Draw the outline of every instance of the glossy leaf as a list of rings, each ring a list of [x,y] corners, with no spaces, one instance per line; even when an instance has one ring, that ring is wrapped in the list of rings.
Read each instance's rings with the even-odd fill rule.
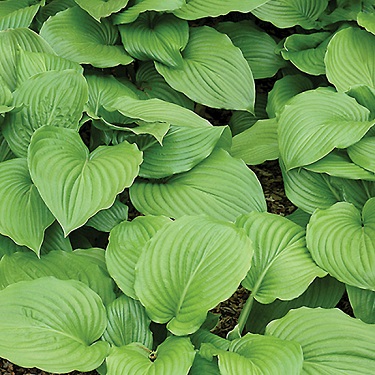
[[[335,86],[338,91],[346,91],[357,85],[363,84],[375,89],[375,78],[371,71],[375,57],[375,36],[367,31],[356,28],[348,27],[336,33],[328,45],[325,60],[327,75],[328,80]]]
[[[305,92],[294,97],[284,109],[279,118],[279,143],[280,153],[287,170],[312,163],[322,158],[335,148],[345,148],[359,141],[374,124],[375,120],[370,120],[369,111],[364,107],[360,105],[352,98],[342,93],[337,93],[323,88]]]
[[[349,157],[353,162],[369,171],[373,174],[375,173],[375,160],[373,159],[373,155],[375,144],[375,137],[364,137],[358,142],[347,149]]]
[[[135,343],[119,348],[113,348],[110,353],[107,359],[107,375],[151,375],[155,374],[172,375],[187,375],[193,362],[195,355],[195,351],[188,338],[182,338],[171,336],[166,339],[157,349],[155,352],[152,352],[140,344]],[[150,356],[157,358],[151,362]]]
[[[219,356],[219,366],[221,375],[244,374],[253,374],[257,373],[267,375],[297,375],[301,373],[303,358],[302,350],[299,344],[295,342],[278,339],[274,337],[248,334],[243,337],[232,341],[228,352],[220,352]]]
[[[347,284],[361,288],[375,290],[375,271],[372,266],[375,261],[375,197],[366,202],[361,213],[354,205],[344,202],[340,202],[325,210],[319,210],[315,211],[310,220],[307,230],[307,244],[312,256],[318,265],[339,280]]]
[[[0,203],[0,233],[13,239],[13,241],[19,245],[24,245],[28,247],[38,254],[41,246],[46,228],[52,224],[54,218],[49,210],[44,203],[30,177],[26,159],[17,158],[0,163],[0,189],[2,196]]]
[[[118,194],[131,185],[137,175],[142,158],[140,153],[135,145],[124,142],[116,146],[101,146],[90,154],[77,132],[69,129],[46,126],[39,129],[34,133],[29,149],[29,163],[30,173],[43,199],[63,228],[65,235],[86,223],[88,219],[100,210],[110,207]]]
[[[351,286],[347,285],[346,288],[351,306],[352,306],[355,317],[360,319],[364,322],[370,324],[375,324],[375,291],[358,288]]]
[[[114,24],[125,24],[130,23],[136,20],[140,14],[148,11],[167,12],[172,11],[181,7],[185,2],[184,0],[165,0],[161,2],[157,0],[138,0],[134,5],[119,13],[113,16],[113,20]]]
[[[209,27],[202,27],[190,28],[189,42],[182,53],[183,59],[182,67],[178,69],[170,68],[160,63],[155,62],[156,69],[165,79],[172,88],[183,93],[194,101],[210,107],[238,110],[254,111],[255,88],[252,73],[240,50],[234,46],[228,37]]]
[[[144,308],[140,303],[124,295],[122,295],[107,306],[107,310],[108,324],[102,338],[113,346],[120,347],[136,342],[142,344],[148,348],[152,348],[153,337],[149,327],[150,323],[150,320],[146,314]]]
[[[138,299],[134,289],[135,275],[135,271],[138,260],[144,249],[145,244],[164,226],[171,221],[167,218],[162,216],[148,216],[144,217],[140,216],[130,222],[124,221],[111,230],[109,241],[106,252],[106,261],[109,273],[121,290],[127,295],[134,299]]]
[[[318,32],[320,33],[306,34],[294,34],[287,37],[284,43],[284,49],[280,51],[282,56],[285,60],[289,60],[300,70],[308,74],[317,75],[325,74],[326,68],[325,70],[324,58],[331,35],[329,32]]]
[[[96,67],[101,68],[111,67],[119,65],[126,65],[132,62],[133,59],[126,53],[122,47],[116,44],[118,37],[117,28],[111,24],[108,20],[104,19],[99,23],[88,14],[77,6],[58,13],[47,20],[43,25],[40,31],[40,35],[50,44],[58,55],[72,61],[83,64],[90,64]]]
[[[173,13],[180,18],[190,20],[195,20],[200,18],[211,17],[215,17],[226,14],[232,12],[241,12],[245,13],[249,12],[255,8],[267,2],[269,0],[233,0],[229,2],[224,2],[220,0],[192,0],[188,1],[178,9],[173,11]]]
[[[272,322],[267,326],[266,334],[286,340],[296,341],[302,346],[304,361],[302,373],[307,375],[320,374],[341,374],[370,375],[375,358],[375,326],[366,324],[348,316],[336,309],[317,309],[302,308],[290,311],[284,318]]]
[[[176,17],[172,14],[160,14],[147,12],[139,16],[137,20],[130,24],[122,25],[119,28],[122,42],[126,51],[135,58],[142,61],[154,60],[173,68],[179,68],[182,64],[182,56],[180,51],[184,49],[189,39],[189,26],[187,22]]]
[[[5,358],[23,367],[37,367],[45,371],[62,373],[77,370],[85,372],[93,370],[101,364],[108,352],[109,347],[108,343],[101,341],[95,342],[103,333],[107,323],[105,309],[99,296],[83,283],[73,280],[59,280],[52,277],[45,277],[40,279],[13,284],[0,292],[0,330],[2,334],[0,338],[0,355]],[[22,322],[22,329],[20,329],[20,322]]]
[[[279,154],[277,129],[278,125],[276,119],[258,120],[252,127],[235,136],[233,140],[231,151],[232,156],[243,159],[247,165],[252,165],[260,164],[267,160],[273,160],[278,158]]]
[[[252,252],[251,242],[243,231],[226,222],[206,217],[185,216],[165,226],[154,235],[140,256],[137,266],[135,285],[136,292],[147,313],[154,322],[161,323],[168,323],[167,327],[174,335],[186,335],[197,331],[205,320],[207,312],[220,302],[230,297],[236,289],[250,267]],[[152,263],[154,268],[149,268]]]
[[[181,174],[173,176],[164,182],[136,181],[130,189],[130,197],[137,210],[145,214],[160,215],[176,218],[186,215],[206,214],[219,219],[234,220],[238,215],[252,211],[266,211],[266,204],[261,185],[253,172],[242,161],[233,158],[226,152],[222,150],[217,150],[191,170]]]
[[[271,36],[257,27],[251,21],[245,20],[246,21],[235,22],[223,22],[218,24],[217,30],[228,35],[232,41],[234,45],[240,48],[251,69],[255,80],[256,79],[268,78],[275,75],[279,69],[286,65],[285,61],[276,53],[277,44]]]
[[[99,0],[74,0],[79,6],[90,14],[94,18],[98,21],[102,18],[108,17],[110,15],[119,11],[124,8],[127,4],[129,0],[105,0],[107,1]]]
[[[322,277],[327,274],[315,264],[306,246],[305,231],[302,227],[282,217],[268,213],[253,212],[247,215],[243,215],[236,219],[236,226],[243,228],[252,241],[254,248],[254,254],[252,262],[252,267],[241,284],[251,291],[254,299],[265,304],[273,302],[277,298],[284,300],[290,300],[302,294],[316,277]]]
[[[79,121],[82,115],[84,105],[87,100],[87,85],[83,76],[79,73],[73,70],[67,70],[63,71],[50,71],[38,74],[25,81],[14,93],[14,104],[22,109],[11,112],[5,123],[3,131],[4,136],[7,140],[13,152],[20,157],[26,157],[31,137],[35,130],[45,125],[73,129],[77,130],[79,127]]]
[[[301,0],[271,0],[251,11],[257,17],[264,21],[270,22],[279,28],[287,28],[299,25],[308,30],[311,29],[319,28],[318,18],[326,8],[328,4],[328,0],[319,0],[312,2]]]

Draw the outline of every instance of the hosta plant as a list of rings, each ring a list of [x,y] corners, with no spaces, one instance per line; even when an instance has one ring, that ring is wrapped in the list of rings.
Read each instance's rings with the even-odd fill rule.
[[[0,0],[0,356],[24,367],[37,367],[49,372],[92,371],[110,375],[368,374],[373,374],[375,363],[375,63],[375,1],[254,0],[228,1],[178,0],[54,0],[48,1]],[[268,211],[261,184],[249,166],[278,158],[288,199],[299,208],[287,218]],[[250,292],[235,328],[224,338],[212,333],[220,319],[209,311],[232,296],[240,285]],[[345,291],[354,313],[350,316],[336,308]]]

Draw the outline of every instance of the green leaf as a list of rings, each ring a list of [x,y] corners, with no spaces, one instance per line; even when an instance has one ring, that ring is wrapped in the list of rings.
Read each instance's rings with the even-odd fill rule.
[[[233,0],[229,2],[224,2],[220,0],[189,0],[183,5],[178,9],[173,12],[177,17],[188,20],[195,20],[201,18],[211,17],[215,17],[226,14],[232,12],[238,12],[247,13],[251,11],[257,7],[265,3],[270,0]]]
[[[353,203],[357,208],[361,208],[369,198],[375,196],[375,183],[371,181],[355,180],[344,179],[327,175],[328,174],[311,172],[303,168],[296,169],[286,172],[282,162],[281,163],[285,191],[288,198],[292,203],[308,213],[313,213],[316,208],[326,209],[337,202],[344,201]]]
[[[134,61],[124,50],[122,47],[116,44],[118,37],[118,30],[108,20],[104,19],[99,23],[88,14],[77,6],[58,13],[47,20],[43,25],[40,31],[40,35],[50,44],[58,55],[72,61],[82,64],[90,64],[95,67],[102,68],[111,67],[119,65],[126,65]]]
[[[374,120],[370,121],[369,111],[344,93],[337,93],[323,88],[305,92],[297,95],[286,105],[279,118],[279,142],[280,154],[285,164],[287,170],[313,163],[326,155],[335,148],[345,148],[359,141],[374,124]]]
[[[35,52],[43,52],[52,54],[54,53],[52,49],[45,40],[32,30],[25,28],[21,28],[17,29],[11,29],[0,31],[0,75],[12,92],[17,85],[18,78],[17,67],[17,62],[19,50]]]
[[[35,21],[39,31],[43,24],[49,17],[53,16],[59,12],[67,9],[71,7],[74,7],[78,4],[73,0],[48,0],[48,3],[44,5],[46,6],[41,7],[35,18]]]
[[[300,71],[313,75],[318,75],[325,74],[326,70],[324,62],[324,58],[326,51],[326,49],[331,37],[331,33],[327,32],[317,32],[319,33],[307,34],[294,34],[287,37],[284,43],[284,47],[281,51],[281,55],[286,60],[290,60]]]
[[[313,88],[312,82],[307,77],[302,75],[288,75],[276,81],[272,89],[268,94],[268,98],[266,110],[270,118],[275,117],[281,113],[288,101],[298,94],[304,91],[309,90]]]
[[[26,51],[20,50],[17,56],[17,68],[16,72],[17,76],[17,86],[19,86],[33,76],[39,73],[45,72],[53,70],[62,71],[70,69],[74,70],[78,73],[83,73],[83,68],[78,64],[71,61],[49,53],[35,52]],[[79,87],[80,85],[75,84],[74,87]]]
[[[270,22],[279,28],[286,28],[293,27],[297,25],[301,26],[305,29],[309,30],[310,29],[320,28],[317,20],[322,13],[326,8],[328,4],[328,0],[317,0],[313,2],[302,0],[271,0],[251,11],[257,17],[264,21]]]
[[[334,150],[329,154],[316,162],[312,164],[305,166],[307,170],[319,173],[325,173],[329,175],[349,179],[359,179],[371,181],[375,181],[375,174],[359,166],[359,162],[354,157],[354,161],[357,161],[357,165],[353,163],[346,153]],[[367,155],[363,155],[361,159],[366,166],[367,163],[371,164],[371,160],[369,159],[371,147],[375,142],[368,142],[370,147],[367,148]],[[370,139],[365,137],[358,143],[348,148],[348,152],[349,154],[349,149],[354,148],[358,145],[358,149],[363,149],[359,144],[366,145],[365,140]],[[375,137],[370,137],[374,139]]]
[[[250,240],[243,231],[226,222],[202,216],[185,216],[165,226],[157,232],[147,244],[138,261],[136,271],[135,290],[149,317],[157,323],[168,323],[167,327],[174,335],[184,335],[196,332],[205,320],[207,312],[220,302],[230,297],[236,289],[250,267],[251,257],[253,252]],[[169,267],[164,267],[167,261]]]
[[[119,11],[124,8],[127,4],[129,0],[74,0],[80,7],[86,11],[95,19],[100,22],[100,19],[108,16]]]
[[[0,75],[0,114],[2,114],[10,111],[14,108],[12,105],[13,100],[13,96],[12,93],[2,77]]]
[[[295,342],[277,339],[276,337],[248,334],[243,337],[232,341],[228,352],[220,352],[219,356],[219,361],[220,375],[244,374],[285,375],[298,375],[302,372],[303,356],[302,350],[299,344]]]
[[[4,256],[0,262],[0,288],[3,289],[9,285],[22,281],[37,279],[48,276],[52,276],[62,280],[75,280],[80,281],[87,285],[100,296],[104,304],[109,304],[116,298],[113,289],[114,285],[112,280],[103,271],[98,265],[86,258],[76,255],[75,251],[69,252],[58,250],[53,250],[39,258],[30,252],[18,252],[10,256]]]
[[[220,371],[219,369],[216,361],[210,361],[206,359],[199,355],[199,351],[195,357],[193,364],[189,372],[189,375],[203,375],[201,374],[210,375],[220,375]]]
[[[285,217],[288,219],[304,228],[306,228],[307,225],[310,219],[311,215],[308,213],[299,208],[297,208],[293,213]]]
[[[375,58],[375,36],[364,30],[348,27],[336,33],[328,45],[325,59],[327,79],[335,86],[338,91],[346,91],[357,85],[363,84],[375,89],[375,77],[372,72],[373,62]]]
[[[86,223],[89,218],[102,209],[109,208],[114,202],[117,195],[132,184],[139,171],[139,166],[142,161],[141,153],[135,145],[124,142],[116,146],[100,146],[90,154],[77,132],[69,129],[46,126],[39,129],[34,133],[29,149],[29,162],[30,174],[44,201],[64,229],[65,235]]]
[[[375,118],[375,89],[372,88],[366,85],[357,85],[350,89],[347,93],[350,96],[355,98],[359,104],[369,109],[371,113],[371,118]]]
[[[52,277],[45,277],[40,279],[13,284],[0,292],[0,330],[2,334],[0,338],[0,356],[23,367],[37,367],[45,371],[62,373],[76,370],[85,372],[90,371],[98,367],[106,357],[109,347],[108,343],[101,341],[95,342],[103,333],[107,323],[105,309],[99,296],[83,283],[73,280],[59,280]]]
[[[147,12],[139,16],[137,20],[130,24],[122,25],[119,28],[122,42],[126,51],[135,58],[143,61],[154,60],[164,64],[172,68],[179,68],[182,64],[182,56],[180,51],[185,48],[189,38],[189,27],[188,22],[180,19],[171,14],[160,14]]]
[[[38,254],[41,246],[46,228],[52,224],[54,218],[44,203],[30,177],[26,160],[16,158],[0,163],[0,189],[2,196],[0,203],[0,233],[10,237],[18,245],[24,245],[28,247]]]
[[[0,30],[12,29],[21,28],[25,28],[29,27],[34,17],[38,11],[41,5],[44,6],[44,1],[22,0],[8,0],[0,2]]]
[[[370,13],[360,12],[357,16],[357,21],[359,25],[360,26],[364,27],[367,31],[373,34],[375,34],[375,15],[374,13]]]
[[[361,288],[375,290],[375,271],[373,265],[375,262],[375,197],[366,202],[363,208],[362,213],[350,203],[344,202],[337,203],[331,207],[325,210],[316,210],[312,216],[308,225],[306,238],[308,247],[312,256],[318,265],[339,280],[347,284]]]
[[[360,319],[364,322],[370,324],[375,324],[375,291],[358,288],[351,286],[347,285],[346,288],[351,306],[352,306],[355,317]]]
[[[216,150],[209,157],[187,172],[173,176],[166,181],[160,182],[143,181],[143,180],[136,181],[130,189],[131,200],[137,210],[145,214],[160,215],[176,218],[186,215],[206,214],[219,219],[234,220],[240,214],[254,211],[266,211],[266,204],[261,185],[253,172],[241,161],[232,157],[225,150]]]
[[[195,352],[193,347],[188,338],[175,337],[170,336],[157,348],[156,352],[152,352],[140,344],[135,343],[119,348],[112,348],[110,354],[107,358],[107,375],[151,375],[155,374],[172,375],[187,375],[194,360]]]
[[[240,48],[252,71],[254,79],[268,78],[274,76],[278,70],[286,65],[285,61],[275,52],[277,47],[275,40],[268,34],[260,29],[252,22],[248,20],[237,22],[222,22],[217,25],[217,30],[228,35],[236,47]]]
[[[181,7],[185,2],[184,0],[165,0],[161,2],[157,0],[137,0],[134,5],[123,11],[113,16],[113,20],[114,24],[125,24],[130,23],[136,20],[140,14],[149,11],[165,12],[163,11],[169,12],[177,9]]]
[[[328,275],[323,278],[316,278],[304,293],[295,299],[288,301],[282,301],[277,299],[270,304],[265,305],[255,301],[254,302],[246,324],[246,330],[255,333],[263,334],[268,323],[274,320],[285,316],[288,311],[304,306],[311,307],[322,307],[327,309],[335,307],[342,297],[344,293],[345,289],[344,285],[331,276]]]
[[[31,251],[26,247],[20,246],[16,244],[13,240],[6,236],[4,236],[0,234],[0,260],[5,255],[11,255],[16,252],[19,252],[23,251],[28,252]]]
[[[322,277],[327,274],[315,264],[306,246],[305,232],[303,228],[283,217],[268,213],[251,212],[253,213],[237,217],[236,226],[243,228],[252,241],[254,248],[254,255],[252,261],[252,266],[246,277],[242,282],[243,286],[251,291],[253,297],[259,302],[266,304],[273,302],[277,298],[284,300],[290,300],[302,294],[316,277]]]
[[[127,295],[134,299],[138,299],[134,287],[136,267],[139,258],[143,251],[145,244],[165,225],[171,221],[167,218],[162,216],[148,216],[144,217],[140,216],[130,222],[124,221],[111,230],[109,241],[106,252],[106,261],[109,273],[121,290]]]
[[[40,252],[42,255],[48,253],[53,250],[60,250],[70,252],[73,250],[70,241],[68,237],[64,237],[64,233],[61,227],[56,220],[52,225],[47,228],[44,235],[44,240],[41,247]]]
[[[110,232],[115,226],[123,221],[128,219],[128,206],[124,204],[118,199],[116,199],[111,207],[107,209],[102,210],[98,212],[92,217],[87,221],[86,226],[87,225],[96,229],[103,232]]]
[[[375,358],[375,326],[364,323],[356,319],[351,318],[339,310],[335,309],[316,309],[302,308],[290,311],[284,318],[272,322],[267,326],[266,334],[284,339],[298,342],[302,347],[304,357],[303,374],[319,374],[336,375],[340,374],[371,375]]]
[[[183,93],[194,101],[213,108],[220,108],[253,112],[255,95],[254,80],[249,65],[238,48],[234,46],[228,37],[209,27],[200,27],[190,28],[190,35],[188,44],[182,53],[183,59],[182,67],[178,69],[171,68],[157,62],[155,64],[157,70],[172,88]]]
[[[363,137],[360,141],[349,147],[348,147],[347,151],[350,158],[355,163],[369,171],[370,171],[372,176],[375,172],[375,161],[373,157],[373,153],[375,145],[375,137]]]
[[[173,89],[167,84],[165,80],[157,71],[155,67],[153,62],[144,62],[146,63],[141,63],[139,68],[136,73],[136,78],[137,86],[150,98],[158,98],[167,102],[173,103],[179,105],[188,109],[193,110],[194,108],[194,103],[187,97],[183,94]]]
[[[278,125],[276,119],[266,119],[257,121],[253,126],[239,134],[234,136],[231,151],[232,156],[244,160],[246,164],[251,165],[260,164],[267,160],[273,160],[278,158],[279,154],[277,129]]]
[[[112,345],[118,347],[124,346],[135,342],[143,344],[146,348],[152,348],[153,338],[149,327],[150,321],[143,307],[138,300],[136,301],[124,295],[122,295],[107,306],[108,325],[103,335],[103,339]]]
[[[21,110],[12,111],[4,124],[3,133],[9,144],[13,152],[20,157],[26,157],[31,137],[35,130],[45,125],[51,126],[68,128],[77,130],[79,127],[79,121],[82,115],[83,108],[88,96],[86,81],[82,75],[74,70],[65,70],[63,71],[49,71],[38,74],[25,81],[14,93],[14,105],[21,107]],[[70,95],[65,94],[70,91]],[[74,86],[74,90],[70,89]]]

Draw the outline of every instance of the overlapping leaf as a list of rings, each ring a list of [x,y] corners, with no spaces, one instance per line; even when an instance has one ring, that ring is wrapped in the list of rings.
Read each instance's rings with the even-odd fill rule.
[[[375,120],[370,120],[368,109],[360,105],[352,98],[342,93],[337,93],[323,88],[305,92],[294,97],[283,110],[278,120],[279,124],[279,143],[280,153],[287,170],[312,163],[322,158],[335,148],[345,148],[359,141],[374,124]]]
[[[375,34],[375,17],[374,13],[359,12],[357,15],[357,21],[360,26],[364,27],[367,31],[373,33],[371,34]]]
[[[278,337],[284,340],[290,340],[298,342],[302,346],[304,361],[302,373],[307,375],[320,374],[345,374],[368,375],[372,373],[373,364],[375,360],[375,326],[364,323],[356,319],[351,318],[337,309],[317,309],[302,308],[290,311],[284,318],[272,322],[267,326],[266,334]]]
[[[79,121],[82,115],[83,108],[88,96],[86,82],[84,78],[81,74],[74,70],[54,71],[54,70],[38,74],[25,81],[14,93],[14,105],[22,108],[11,112],[4,125],[3,132],[4,136],[7,140],[12,150],[17,156],[24,157],[26,156],[31,137],[35,130],[45,125],[68,128],[77,130],[79,126]]]
[[[103,335],[103,339],[112,345],[117,347],[121,347],[135,342],[143,344],[146,347],[151,349],[153,341],[151,330],[149,329],[150,320],[146,314],[144,308],[139,301],[136,301],[124,295],[122,295],[107,306],[108,325]]]
[[[240,48],[252,71],[254,79],[268,78],[274,76],[278,70],[286,65],[285,61],[276,53],[276,49],[277,45],[274,39],[268,34],[257,27],[251,22],[247,20],[239,22],[228,22],[218,23],[217,30],[228,35],[232,41],[234,45]]]
[[[24,367],[37,367],[45,371],[62,373],[77,370],[85,372],[97,368],[104,360],[108,352],[109,344],[103,341],[96,342],[104,332],[107,322],[105,309],[99,296],[83,283],[73,280],[60,280],[49,277],[13,284],[0,292],[0,330],[2,334],[0,338],[0,356]],[[22,326],[20,330],[20,322],[22,322]]]
[[[77,132],[69,129],[46,126],[39,129],[34,133],[29,149],[29,163],[30,173],[43,199],[63,228],[66,235],[75,229],[81,226],[92,216],[100,210],[110,207],[118,194],[131,185],[137,175],[142,158],[141,153],[135,145],[124,142],[116,146],[100,146],[90,154]]]
[[[353,205],[346,202],[340,202],[325,210],[317,210],[311,217],[307,230],[307,244],[312,256],[317,264],[339,280],[350,285],[365,289],[375,290],[375,271],[373,265],[375,261],[375,198],[370,198],[363,207],[362,213]]]
[[[151,319],[156,322],[167,323],[167,328],[176,335],[185,335],[197,331],[204,321],[209,310],[230,296],[236,289],[250,267],[252,252],[251,242],[243,231],[226,222],[206,217],[185,216],[165,226],[157,232],[147,244],[139,259],[137,266],[135,285],[136,293]],[[149,264],[154,265],[150,270]]]
[[[373,62],[375,58],[375,36],[367,31],[352,27],[348,27],[336,33],[328,45],[325,58],[326,70],[326,74],[329,81],[335,86],[338,91],[346,91],[357,85],[364,84],[375,89],[375,77],[372,72]]]
[[[152,352],[140,344],[135,343],[119,348],[112,348],[110,354],[107,359],[107,375],[125,375],[129,374],[140,375],[151,375],[155,374],[172,375],[187,375],[194,360],[195,352],[193,347],[188,338],[182,338],[171,336],[164,341],[157,349],[156,352]],[[150,355],[157,358],[151,362]]]
[[[119,11],[124,8],[127,4],[129,0],[105,0],[107,1],[99,0],[74,0],[79,6],[90,14],[94,18],[98,21],[102,18],[108,17],[110,15]]]
[[[131,63],[133,59],[126,53],[122,47],[116,44],[118,37],[118,32],[116,27],[111,24],[108,20],[104,19],[99,23],[88,14],[77,6],[58,13],[47,20],[43,25],[40,31],[40,35],[51,45],[56,53],[60,56],[78,63],[90,64],[96,67],[103,68],[116,66],[120,64],[125,65]]]
[[[346,288],[351,306],[352,306],[355,317],[360,319],[364,322],[370,324],[375,324],[375,291],[358,288],[351,286],[347,285]]]
[[[302,294],[316,277],[322,277],[327,274],[315,264],[306,246],[305,231],[302,227],[282,217],[273,214],[253,212],[247,215],[240,216],[236,221],[236,225],[244,229],[253,242],[254,254],[251,268],[242,284],[251,291],[254,298],[258,301],[265,304],[273,302],[277,298],[284,300],[290,300]]]
[[[173,68],[179,68],[182,64],[182,56],[180,51],[184,49],[189,39],[189,27],[187,22],[178,18],[171,14],[144,13],[138,17],[136,21],[130,24],[122,25],[119,28],[122,42],[126,51],[133,57],[143,61],[154,60]]]
[[[233,220],[242,213],[247,213],[251,211],[266,211],[266,204],[261,185],[253,172],[242,161],[233,158],[223,150],[216,150],[206,159],[200,163],[190,171],[174,176],[163,182],[136,181],[130,189],[131,200],[136,208],[144,214],[161,215],[176,218],[186,215],[199,214],[206,214],[219,219]]]
[[[171,68],[159,63],[155,62],[156,69],[165,79],[169,85],[178,91],[182,92],[192,100],[211,107],[238,110],[246,110],[253,113],[255,93],[253,76],[247,62],[238,48],[233,45],[228,37],[209,27],[190,28],[189,42],[182,53],[183,63],[180,69]]]
[[[64,236],[64,233],[61,227],[56,220],[52,225],[48,227],[44,235],[44,239],[40,251],[41,255],[46,254],[54,250],[59,250],[69,252],[71,252],[73,249],[69,238]]]
[[[375,137],[363,137],[360,141],[353,145],[348,148],[348,154],[351,160],[355,163],[369,171],[373,174],[375,173],[375,161],[373,157],[373,154],[375,146]]]
[[[106,263],[110,274],[120,289],[127,295],[138,300],[134,287],[136,265],[145,245],[155,234],[159,230],[165,225],[171,221],[167,218],[162,216],[150,216],[142,217],[135,218],[132,222],[125,221],[114,228],[110,233],[109,242],[106,252]]]
[[[2,196],[0,203],[0,233],[10,237],[19,245],[24,245],[28,247],[38,254],[43,240],[45,229],[54,222],[54,217],[44,203],[30,177],[26,159],[17,158],[0,163],[0,189]]]

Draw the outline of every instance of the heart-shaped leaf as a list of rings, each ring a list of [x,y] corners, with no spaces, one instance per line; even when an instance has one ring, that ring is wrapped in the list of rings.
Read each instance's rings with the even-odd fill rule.
[[[122,295],[106,307],[107,309],[108,325],[103,335],[103,339],[112,345],[117,347],[121,347],[135,342],[143,344],[146,348],[152,348],[153,339],[151,331],[149,327],[150,321],[144,309],[140,302],[132,299],[124,295]]]
[[[111,67],[119,65],[126,65],[134,61],[125,51],[122,47],[116,44],[118,37],[118,30],[106,18],[99,22],[94,19],[87,13],[77,6],[60,12],[48,19],[43,25],[40,31],[40,35],[50,44],[58,55],[74,62],[85,64],[90,64],[96,67],[101,68]]]
[[[0,356],[9,360],[23,367],[37,367],[45,371],[63,373],[75,370],[86,372],[97,368],[103,361],[107,355],[109,347],[108,343],[101,341],[96,342],[104,332],[107,322],[105,309],[99,296],[83,283],[73,280],[59,280],[52,277],[45,277],[39,279],[13,284],[0,292],[0,330],[2,334],[0,338]]]
[[[362,213],[350,203],[344,202],[340,202],[325,210],[319,210],[315,211],[311,218],[307,228],[307,245],[314,259],[318,265],[340,281],[350,285],[365,289],[375,290],[375,271],[373,265],[375,262],[375,198],[370,198],[363,207]]]
[[[186,216],[164,226],[157,232],[147,244],[139,259],[136,269],[135,288],[136,293],[151,319],[159,323],[167,323],[167,328],[176,335],[185,335],[195,332],[205,320],[208,311],[222,301],[229,297],[236,289],[250,267],[252,252],[251,242],[244,232],[229,223],[202,216],[198,217]],[[164,267],[167,261],[169,267]],[[149,264],[153,264],[151,270]]]
[[[346,288],[351,306],[352,306],[355,317],[360,319],[364,322],[370,324],[375,324],[375,291],[358,288],[351,286],[347,285]]]
[[[209,157],[187,172],[173,176],[166,181],[146,181],[142,180],[136,181],[130,189],[130,197],[137,210],[145,214],[158,215],[163,215],[174,218],[180,217],[185,215],[206,214],[218,219],[233,220],[241,214],[253,211],[266,211],[266,203],[261,186],[255,174],[241,161],[232,157],[225,150],[214,150]]]
[[[10,237],[19,245],[24,245],[28,247],[38,254],[41,246],[46,228],[51,225],[54,220],[53,216],[44,203],[30,177],[26,159],[17,158],[0,163],[0,189],[2,196],[0,203],[0,233]]]
[[[280,153],[287,170],[312,163],[322,158],[335,148],[345,148],[359,141],[374,124],[375,120],[370,120],[370,113],[368,109],[360,105],[356,101],[345,94],[334,92],[324,88],[305,92],[297,95],[286,105],[279,118],[279,141]]]
[[[26,157],[31,137],[34,131],[44,125],[63,127],[77,130],[79,127],[79,120],[82,115],[83,108],[88,96],[87,85],[83,75],[73,70],[56,71],[54,70],[38,74],[25,81],[14,93],[14,105],[22,108],[11,112],[4,125],[3,132],[4,136],[7,140],[13,152],[20,157]],[[70,91],[69,95],[65,94]]]
[[[325,58],[326,70],[326,74],[329,81],[334,84],[338,91],[346,91],[357,85],[364,84],[375,89],[375,78],[372,72],[372,68],[375,57],[375,36],[367,31],[356,28],[348,27],[336,33],[328,45]]]
[[[182,92],[194,101],[210,107],[237,110],[245,110],[253,113],[254,109],[255,89],[253,76],[249,66],[242,54],[241,50],[234,46],[228,36],[224,35],[212,28],[206,26],[202,27],[190,28],[190,34],[188,44],[182,53],[183,61],[181,68],[177,69],[168,67],[155,61],[156,70],[164,77],[168,84],[176,90]]]
[[[65,235],[86,223],[88,219],[100,210],[110,207],[114,202],[117,195],[132,184],[139,171],[139,166],[142,161],[142,153],[137,149],[136,145],[125,142],[115,146],[100,146],[90,154],[77,132],[69,129],[46,126],[37,130],[32,137],[28,157],[30,173],[44,201],[64,229]]]
[[[304,361],[302,374],[326,374],[332,375],[340,374],[371,375],[375,358],[375,326],[364,323],[357,319],[353,319],[337,309],[320,309],[301,308],[289,312],[286,316],[269,324],[266,330],[266,335],[271,335],[283,339],[297,342],[302,346]]]
[[[135,343],[119,348],[113,347],[107,359],[107,375],[125,375],[129,374],[136,375],[151,375],[155,374],[172,375],[187,375],[194,360],[195,354],[194,348],[188,338],[175,337],[171,336],[166,339],[157,349],[155,352],[152,352],[140,344]]]
[[[316,277],[322,277],[327,274],[315,264],[306,246],[305,229],[285,218],[269,213],[252,212],[252,213],[240,216],[236,222],[237,226],[245,229],[247,234],[253,242],[254,252],[251,269],[241,284],[251,291],[254,299],[265,304],[273,302],[277,298],[284,300],[290,300],[302,294]]]
[[[154,60],[171,67],[180,67],[182,64],[182,57],[180,51],[184,49],[189,39],[189,26],[187,22],[176,17],[172,14],[161,14],[148,12],[139,16],[137,20],[131,24],[121,25],[119,28],[123,45],[126,51],[133,57],[143,61]]]
[[[100,0],[74,0],[81,8],[85,10],[94,18],[98,21],[102,18],[107,17],[113,13],[115,13],[126,7],[129,0],[104,0],[106,1]]]
[[[109,241],[106,252],[106,261],[109,273],[121,290],[127,295],[135,299],[138,299],[134,289],[135,275],[135,271],[136,265],[145,245],[155,234],[159,230],[165,225],[171,221],[167,218],[162,216],[139,216],[130,222],[124,221],[111,230]]]

